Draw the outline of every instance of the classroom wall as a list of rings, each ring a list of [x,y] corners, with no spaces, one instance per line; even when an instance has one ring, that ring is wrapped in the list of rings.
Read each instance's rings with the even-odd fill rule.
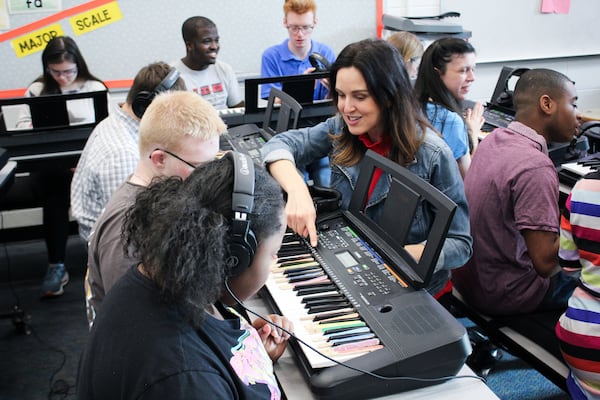
[[[576,83],[582,109],[600,107],[600,78],[596,75],[600,62],[600,40],[590,43],[594,36],[584,36],[581,31],[593,29],[578,26],[577,18],[582,18],[582,4],[593,8],[595,16],[600,15],[600,1],[572,0],[573,13],[563,16],[538,17],[541,1],[510,0],[499,2],[475,0],[384,0],[384,12],[402,16],[434,15],[448,11],[459,11],[462,17],[452,21],[462,24],[464,29],[472,31],[471,41],[478,51],[477,82],[472,86],[471,99],[486,101],[490,98],[502,66],[554,68],[570,76]],[[183,56],[185,51],[180,31],[181,23],[191,15],[203,15],[215,20],[221,37],[220,59],[232,65],[242,82],[245,77],[258,76],[260,69],[260,55],[265,48],[283,40],[288,35],[282,25],[282,0],[233,0],[215,1],[181,0],[174,2],[154,0],[117,1],[124,18],[106,27],[75,37],[93,73],[105,80],[131,79],[143,65],[159,60],[170,62]],[[376,35],[376,1],[360,0],[318,0],[318,13],[319,23],[313,34],[313,39],[328,43],[337,52],[351,42]],[[25,87],[41,73],[40,53],[18,59],[8,42],[0,42],[0,90]],[[552,32],[558,17],[576,27],[566,33],[572,43],[577,44],[577,52],[570,46],[565,46],[562,39],[556,41],[556,46],[544,45],[546,52],[534,52],[529,58],[520,53],[519,48],[536,48],[539,32]],[[16,28],[47,16],[47,13],[10,15],[11,28]],[[536,16],[536,29],[530,29],[531,34],[517,34],[504,24],[509,18],[521,29],[530,16]],[[84,2],[73,0],[62,0],[63,8],[67,9]],[[67,35],[74,35],[68,22],[64,20],[60,23]],[[553,33],[548,36],[555,37],[560,33]],[[506,42],[506,35],[513,36]],[[488,5],[484,9],[480,3]]]
[[[575,81],[579,97],[580,110],[584,111],[591,108],[600,108],[600,78],[598,74],[600,62],[600,31],[597,27],[597,21],[600,14],[600,1],[572,0],[569,14],[541,14],[541,0],[533,1],[513,0],[493,1],[471,0],[386,0],[385,13],[401,16],[429,16],[451,11],[456,11],[462,15],[458,18],[449,18],[448,22],[461,24],[464,30],[471,31],[472,35],[469,40],[477,50],[477,60],[476,79],[469,97],[474,100],[489,101],[503,66],[555,69],[565,74]]]
[[[181,26],[184,20],[191,16],[198,15],[206,16],[215,22],[219,30],[221,46],[219,59],[230,64],[241,78],[248,75],[258,76],[260,69],[260,56],[265,48],[283,41],[288,35],[283,26],[283,0],[226,0],[222,1],[192,0],[165,1],[161,0],[129,0],[117,2],[124,18],[107,26],[80,36],[75,36],[67,20],[62,20],[61,25],[66,35],[74,36],[92,72],[103,80],[131,79],[142,66],[158,60],[170,62],[185,55],[185,49],[181,34]],[[376,13],[374,1],[356,0],[320,0],[317,9],[318,24],[313,33],[313,39],[329,44],[337,54],[348,43],[376,35]],[[19,59],[8,42],[0,42],[0,90],[25,87],[41,73],[41,52]],[[47,16],[47,13],[10,15],[11,28],[15,28]],[[62,0],[63,8],[67,9],[84,2],[72,0]]]

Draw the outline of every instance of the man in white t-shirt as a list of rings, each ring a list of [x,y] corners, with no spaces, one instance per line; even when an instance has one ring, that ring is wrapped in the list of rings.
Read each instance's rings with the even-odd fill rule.
[[[235,74],[231,66],[216,59],[220,48],[218,31],[216,25],[209,18],[195,16],[187,19],[182,26],[182,34],[186,48],[186,56],[172,64],[180,73],[185,82],[187,89],[199,94],[213,105],[217,110],[244,106],[243,98],[240,93],[240,88]]]

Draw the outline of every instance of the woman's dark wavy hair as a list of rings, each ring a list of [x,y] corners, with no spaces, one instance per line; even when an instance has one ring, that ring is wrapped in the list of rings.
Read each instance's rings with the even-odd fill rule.
[[[437,40],[428,46],[422,57],[415,86],[415,92],[420,105],[423,112],[426,112],[427,103],[431,100],[432,102],[440,105],[447,109],[462,115],[462,108],[460,103],[448,89],[442,81],[441,76],[446,72],[448,63],[451,63],[453,55],[462,55],[476,52],[473,46],[464,40],[456,38],[443,38]]]
[[[84,80],[95,80],[101,82],[101,80],[90,73],[87,65],[77,45],[73,39],[67,36],[58,36],[51,39],[47,44],[42,53],[43,75],[37,78],[35,82],[42,82],[44,85],[41,95],[50,94],[60,94],[61,92],[59,85],[49,72],[49,64],[59,64],[66,61],[71,62],[76,64],[78,72],[77,79]]]
[[[382,120],[384,134],[389,135],[391,142],[391,150],[388,158],[404,166],[413,161],[416,153],[424,138],[421,133],[430,125],[420,112],[418,104],[413,94],[412,86],[402,58],[397,49],[383,40],[366,39],[346,46],[341,52],[332,66],[330,78],[332,88],[336,87],[337,74],[340,69],[354,67],[360,71],[366,83],[368,91],[381,111],[380,116]],[[351,135],[345,123],[341,135],[333,136],[334,144],[334,163],[347,166],[356,164],[361,158],[366,149],[356,136]],[[332,95],[335,105],[338,101],[338,94],[334,89]]]
[[[203,320],[206,308],[220,298],[228,272],[225,261],[227,256],[231,222],[233,218],[232,199],[234,172],[232,160],[227,156],[199,167],[185,180],[173,177],[155,181],[137,196],[135,204],[128,210],[123,230],[125,248],[140,260],[144,269],[159,288],[162,301],[178,307],[185,319],[195,327],[199,326]],[[281,229],[280,218],[284,206],[281,188],[262,167],[255,166],[255,190],[253,211],[250,217],[250,227],[255,234],[258,244]]]

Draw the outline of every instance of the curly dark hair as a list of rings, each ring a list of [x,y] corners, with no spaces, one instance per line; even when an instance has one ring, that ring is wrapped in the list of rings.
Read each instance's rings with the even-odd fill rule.
[[[225,280],[229,275],[226,264],[231,222],[233,218],[232,199],[234,173],[232,160],[227,156],[199,167],[184,181],[175,177],[156,180],[146,189],[138,194],[135,204],[128,210],[123,230],[125,247],[142,262],[144,269],[159,288],[162,301],[177,306],[186,320],[197,328],[203,320],[205,309],[220,298]],[[282,190],[279,186],[262,167],[255,166],[255,189],[253,213],[249,216],[250,226],[256,237],[258,244],[281,229],[280,216],[284,207]]]

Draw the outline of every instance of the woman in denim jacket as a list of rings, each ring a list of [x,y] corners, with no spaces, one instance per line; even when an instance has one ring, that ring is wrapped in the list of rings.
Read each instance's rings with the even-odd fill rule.
[[[462,179],[452,153],[445,143],[431,128],[425,117],[421,114],[404,65],[397,50],[382,40],[364,40],[345,47],[332,66],[330,80],[334,102],[337,106],[339,114],[313,127],[290,131],[277,135],[262,147],[263,162],[288,195],[286,210],[288,224],[294,231],[305,237],[309,237],[312,245],[317,246],[316,213],[306,184],[295,168],[295,164],[303,165],[315,159],[329,155],[331,162],[331,186],[342,193],[342,208],[347,208],[357,181],[363,156],[367,149],[371,149],[402,165],[440,190],[458,205],[428,290],[431,294],[437,294],[449,280],[449,270],[464,265],[472,253],[472,240],[470,234],[468,210]],[[421,256],[433,214],[427,209],[421,206],[412,225],[406,247],[407,251],[417,259]],[[380,176],[376,173],[371,184],[366,210],[367,215],[377,221],[390,188],[391,176]]]

